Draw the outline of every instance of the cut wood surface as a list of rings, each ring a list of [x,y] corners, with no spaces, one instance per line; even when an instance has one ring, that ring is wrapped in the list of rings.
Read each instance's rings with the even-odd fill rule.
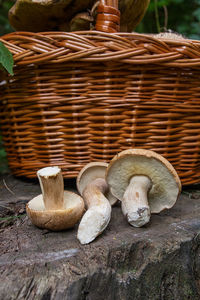
[[[183,190],[176,204],[171,210],[153,215],[149,224],[141,228],[134,228],[128,224],[121,211],[120,205],[113,207],[112,212],[111,222],[102,235],[89,245],[81,245],[76,237],[78,225],[73,229],[60,232],[52,232],[34,227],[30,222],[25,213],[25,203],[40,193],[39,182],[32,180],[18,179],[9,174],[0,178],[0,214],[1,218],[0,241],[0,299],[39,299],[100,300],[153,299],[182,300],[187,299],[196,300],[200,298],[200,186],[193,186]],[[75,191],[75,180],[67,180],[64,187]]]

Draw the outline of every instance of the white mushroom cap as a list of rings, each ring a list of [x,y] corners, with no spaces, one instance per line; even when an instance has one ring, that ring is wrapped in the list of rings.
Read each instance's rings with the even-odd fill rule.
[[[181,183],[178,175],[176,171],[172,165],[162,156],[154,152],[149,150],[139,149],[128,149],[118,154],[113,158],[108,167],[106,176],[107,182],[110,188],[111,193],[121,201],[132,177],[139,175],[147,176],[152,182],[152,186],[149,192],[148,197],[148,202],[152,213],[158,213],[163,210],[171,208],[174,205],[181,190]]]
[[[107,163],[103,162],[91,162],[84,166],[79,173],[77,179],[77,188],[80,194],[81,195],[82,195],[84,190],[88,184],[94,181],[94,180],[98,178],[102,178],[105,179],[106,172],[108,165]],[[105,195],[105,196],[109,201],[111,205],[113,205],[117,202],[117,198],[115,197],[108,191]]]
[[[84,202],[82,198],[78,195],[70,191],[64,191],[64,209],[46,210],[45,207],[42,194],[34,198],[26,204],[26,209],[27,213],[33,224],[40,228],[45,228],[53,231],[57,231],[62,230],[73,227],[80,219],[84,211]]]

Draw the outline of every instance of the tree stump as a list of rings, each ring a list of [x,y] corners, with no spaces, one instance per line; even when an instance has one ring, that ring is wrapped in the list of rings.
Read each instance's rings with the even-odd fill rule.
[[[24,208],[27,201],[41,192],[37,181],[22,180],[8,175],[0,178],[0,211],[1,215],[0,246],[0,268],[1,272],[0,299],[8,300],[12,299],[71,300],[122,300],[143,299],[181,300],[188,299],[195,300],[200,299],[200,238],[199,234],[200,226],[200,186],[192,187],[193,191],[185,189],[172,209],[151,217],[151,222],[143,228],[134,228],[129,225],[122,214],[120,205],[113,207],[111,221],[105,232],[89,245],[81,245],[76,237],[77,231],[77,226],[73,229],[61,232],[52,232],[34,227],[30,222],[25,214]],[[75,189],[75,183],[72,179],[64,182],[67,188]]]

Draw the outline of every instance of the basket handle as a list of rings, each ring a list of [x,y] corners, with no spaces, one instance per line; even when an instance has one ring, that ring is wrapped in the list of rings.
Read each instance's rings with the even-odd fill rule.
[[[120,31],[120,12],[118,8],[118,0],[101,0],[98,6],[97,13],[97,15],[95,29],[99,31],[111,33],[118,32]]]

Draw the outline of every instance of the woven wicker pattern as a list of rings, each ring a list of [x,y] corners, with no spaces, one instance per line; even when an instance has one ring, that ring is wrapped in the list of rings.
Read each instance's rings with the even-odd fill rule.
[[[151,149],[165,156],[171,162],[178,172],[184,185],[199,182],[200,174],[200,41],[156,39],[145,35],[121,33],[104,33],[96,31],[71,33],[49,32],[39,34],[23,32],[14,33],[6,35],[1,39],[14,55],[15,65],[14,76],[3,78],[0,87],[1,98],[0,102],[1,106],[0,118],[2,131],[11,169],[17,175],[23,175],[34,178],[36,169],[49,165],[58,165],[62,167],[65,177],[75,177],[83,165],[90,161],[108,161],[118,152],[131,147]]]
[[[119,32],[120,30],[120,12],[118,9],[118,1],[116,0],[101,0],[98,6],[97,15],[97,17],[95,29],[102,32],[110,32],[108,33]]]

